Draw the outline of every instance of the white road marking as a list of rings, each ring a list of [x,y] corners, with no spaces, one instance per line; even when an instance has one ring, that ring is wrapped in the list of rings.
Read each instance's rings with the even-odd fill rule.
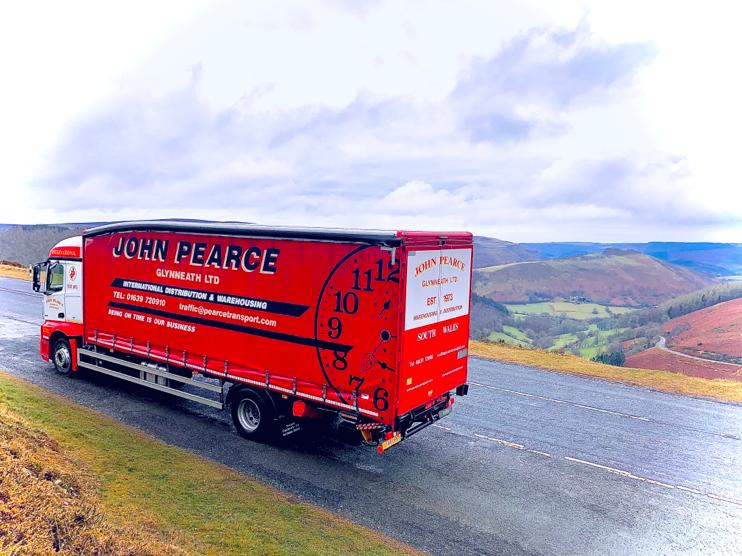
[[[676,487],[681,490],[682,490],[696,494],[702,495],[704,494],[703,492],[696,489],[691,488],[680,485]]]
[[[635,478],[630,472],[599,464],[567,456],[564,456],[566,460],[575,462],[603,469],[609,472],[623,476]]]
[[[721,501],[742,507],[742,501],[684,486],[680,485],[673,485],[635,475],[631,472],[571,457],[565,456],[566,460],[598,468],[623,477],[660,486],[665,488],[685,491],[694,494]]]
[[[525,450],[525,445],[519,444],[502,439],[487,436],[475,433],[474,436],[481,439],[485,439],[498,444],[521,450]]]
[[[728,503],[736,505],[742,507],[742,501],[725,497],[723,496],[707,492],[702,492],[702,495],[707,497]]]
[[[506,440],[479,434],[476,433],[472,435],[466,434],[438,424],[433,424],[432,426],[446,431],[452,434],[469,438],[476,438],[486,440],[494,443],[546,457],[552,457],[552,455],[543,451],[527,448],[523,445]]]
[[[541,455],[547,457],[552,457],[552,455],[546,452],[541,451],[532,449],[526,449],[526,451],[527,451],[534,454]]]
[[[453,429],[436,424],[432,424],[433,427],[442,429],[451,434],[464,437],[471,439],[475,438],[472,435],[457,431],[453,430]]]
[[[646,478],[642,479],[648,483],[653,484],[671,489],[675,487],[672,485],[658,481]]]
[[[625,470],[568,456],[564,456],[564,460],[600,469],[621,477],[646,483],[672,490],[676,489],[688,492],[693,494],[728,503],[742,507],[742,501],[693,488],[680,485],[674,485],[645,477],[639,476]],[[472,435],[456,431],[448,427],[436,424],[432,426],[459,436],[484,440],[503,446],[550,458],[554,457],[550,453],[528,448],[521,444],[503,439],[476,433]]]
[[[605,409],[596,407],[539,395],[522,392],[518,391],[470,381],[470,384],[497,391],[504,392],[524,397],[526,397],[548,401],[559,404],[565,404],[581,408],[592,411],[604,413],[633,419],[646,422],[652,421],[648,418],[634,415]]]
[[[0,291],[2,291],[21,295],[38,298],[42,298],[43,296],[42,294],[36,293],[30,291],[26,291],[20,290],[13,288],[0,287]]]
[[[734,434],[715,432],[683,425],[621,412],[614,411],[569,401],[514,390],[471,381],[470,384],[492,390],[508,393],[518,396],[543,400],[558,404],[564,404],[592,411],[624,417],[644,422],[649,422],[671,427],[684,429],[734,440],[741,440],[740,437]]]

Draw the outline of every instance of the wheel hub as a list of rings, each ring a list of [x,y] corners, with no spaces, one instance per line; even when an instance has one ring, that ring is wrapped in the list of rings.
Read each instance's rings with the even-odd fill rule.
[[[256,402],[249,398],[245,398],[240,401],[237,412],[240,425],[246,430],[250,432],[257,430],[260,424],[261,416],[260,410]]]
[[[70,353],[67,347],[64,346],[57,349],[55,353],[55,361],[59,367],[64,369],[68,369],[71,361]]]

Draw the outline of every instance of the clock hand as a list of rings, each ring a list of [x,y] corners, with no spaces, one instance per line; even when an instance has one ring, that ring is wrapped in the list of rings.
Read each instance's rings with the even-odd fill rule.
[[[388,366],[385,362],[381,361],[377,361],[377,362],[382,369],[390,371],[393,373],[396,371],[392,368],[393,367]]]
[[[383,312],[389,309],[391,305],[391,301],[390,300],[386,300],[383,305],[383,307],[379,314],[379,318],[383,313]]]

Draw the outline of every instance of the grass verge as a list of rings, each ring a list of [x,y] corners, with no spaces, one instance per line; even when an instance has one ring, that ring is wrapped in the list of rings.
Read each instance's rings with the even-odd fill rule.
[[[660,391],[695,396],[706,397],[726,401],[742,403],[742,382],[722,379],[708,379],[688,376],[674,372],[610,366],[587,360],[571,354],[563,354],[536,349],[519,347],[476,340],[471,340],[470,345],[470,355],[549,370],[593,377],[649,388]]]
[[[163,443],[148,435],[0,372],[0,553],[52,553],[57,548],[65,554],[418,554],[413,549],[324,510],[299,501],[225,467]],[[235,449],[241,449],[237,438]]]
[[[0,276],[5,277],[27,280],[28,282],[31,279],[27,268],[20,265],[0,263]]]

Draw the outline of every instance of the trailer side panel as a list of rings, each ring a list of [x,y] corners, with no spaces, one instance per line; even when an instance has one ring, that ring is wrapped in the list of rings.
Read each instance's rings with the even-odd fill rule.
[[[168,362],[195,370],[279,389],[340,408],[358,409],[364,415],[387,424],[394,423],[397,389],[398,322],[400,310],[400,265],[389,250],[373,243],[252,237],[159,230],[99,232],[84,239],[85,342]]]

